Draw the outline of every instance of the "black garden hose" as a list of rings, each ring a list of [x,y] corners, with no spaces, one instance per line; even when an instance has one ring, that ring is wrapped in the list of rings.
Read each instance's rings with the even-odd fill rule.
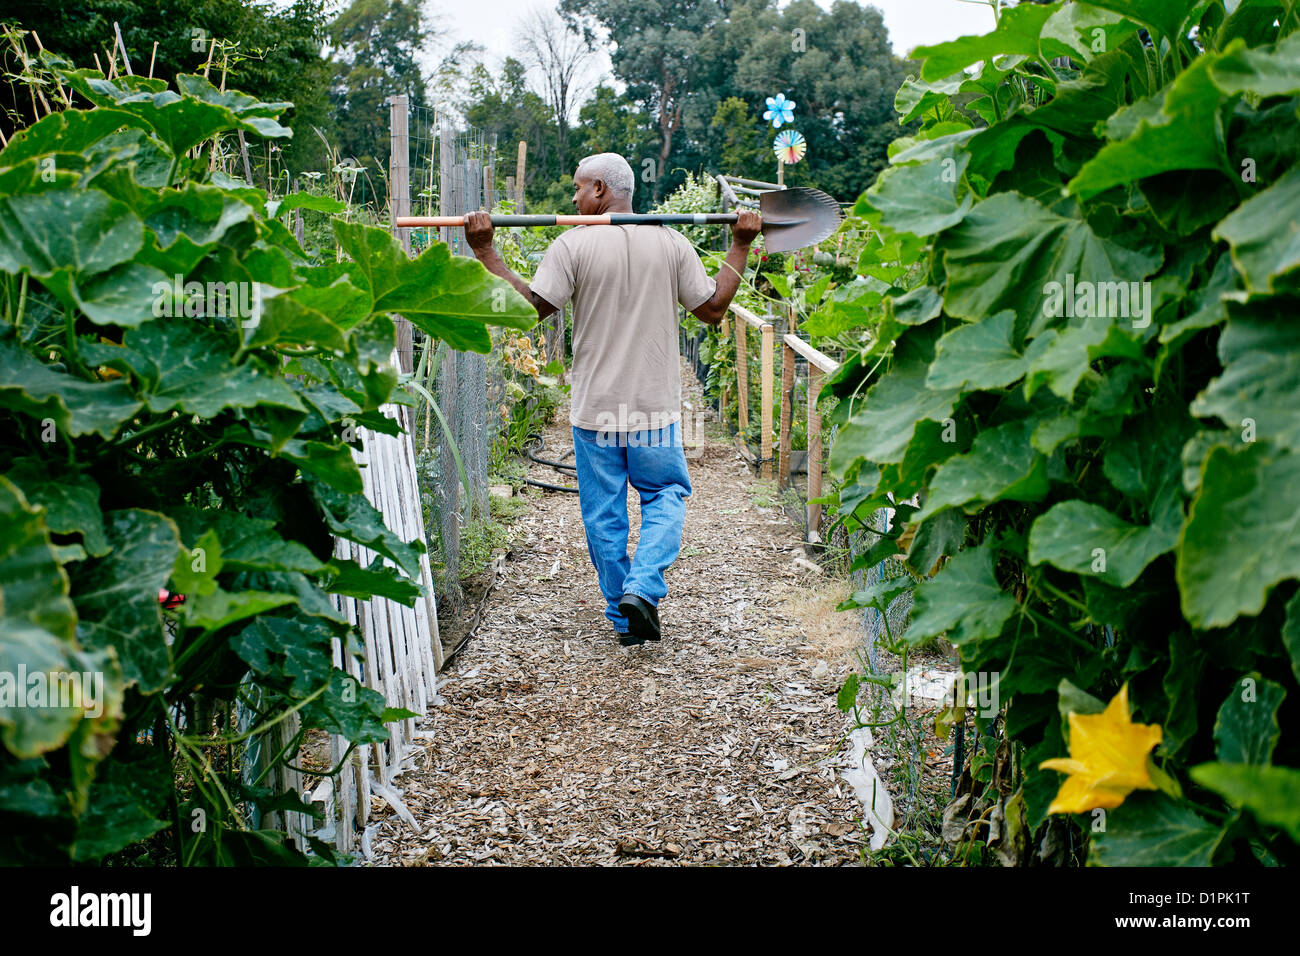
[[[537,457],[531,449],[535,437],[537,449],[540,450],[545,447],[545,437],[540,433],[533,433],[529,437],[525,447],[525,453],[530,460],[536,463],[549,466],[561,474],[570,475],[576,480],[576,465],[563,464],[564,459],[573,454],[572,448],[562,456],[559,461],[553,461]],[[523,481],[527,484],[549,490],[573,493],[578,493],[578,488],[539,481],[525,477]]]

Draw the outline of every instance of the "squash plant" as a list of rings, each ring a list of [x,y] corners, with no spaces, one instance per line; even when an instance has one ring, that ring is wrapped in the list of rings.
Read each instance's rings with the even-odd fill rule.
[[[277,118],[288,106],[217,89],[201,76],[178,75],[174,91],[160,81],[128,76],[113,80],[47,57],[65,89],[87,107],[56,111],[14,136],[0,158],[0,646],[0,861],[98,861],[171,828],[149,843],[153,861],[214,863],[303,860],[280,834],[254,828],[255,810],[305,810],[297,793],[278,793],[241,773],[241,748],[293,713],[303,728],[274,759],[296,762],[303,733],[315,727],[357,743],[386,739],[386,724],[406,715],[332,665],[331,640],[356,654],[356,636],[328,599],[333,594],[415,601],[421,541],[401,541],[362,494],[362,477],[352,454],[358,426],[394,433],[380,405],[406,399],[390,362],[396,312],[455,349],[489,350],[489,323],[523,329],[535,323],[534,311],[508,286],[438,244],[413,261],[384,230],[333,219],[339,261],[311,261],[277,216],[298,205],[339,213],[340,203],[299,193],[279,202],[212,167],[217,136],[234,131],[273,139],[291,135]],[[369,568],[333,556],[336,536],[361,543],[386,559]]]
[[[855,212],[877,225],[882,241],[864,255],[884,278],[919,276],[887,290],[876,331],[825,386],[841,399],[830,466],[839,479],[842,517],[895,508],[895,530],[859,563],[904,562],[920,582],[895,577],[853,602],[882,608],[903,588],[916,587],[907,644],[947,635],[968,674],[995,687],[1002,710],[975,716],[982,734],[1001,733],[1012,743],[981,768],[987,814],[972,836],[1009,864],[1038,857],[1049,818],[1071,820],[1089,863],[1139,865],[1271,864],[1296,860],[1300,828],[1300,738],[1295,721],[1300,670],[1300,325],[1300,118],[1300,20],[1294,4],[1256,0],[1100,0],[1003,8],[992,32],[916,50],[921,70],[899,89],[895,106],[919,131],[891,146],[891,165],[859,199]]]

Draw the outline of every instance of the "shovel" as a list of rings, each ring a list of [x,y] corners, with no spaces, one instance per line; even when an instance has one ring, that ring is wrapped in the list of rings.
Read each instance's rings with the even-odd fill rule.
[[[770,252],[787,252],[811,246],[833,234],[845,217],[832,196],[812,188],[796,187],[762,193],[759,200],[765,249]],[[739,216],[735,213],[638,214],[628,213],[606,213],[597,215],[492,215],[491,220],[494,227],[522,227],[642,224],[665,225],[733,225]],[[467,218],[463,216],[395,217],[396,227],[464,227]]]

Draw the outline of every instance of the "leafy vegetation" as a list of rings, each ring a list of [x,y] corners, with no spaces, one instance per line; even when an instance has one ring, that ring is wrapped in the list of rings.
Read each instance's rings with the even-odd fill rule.
[[[12,138],[0,155],[0,696],[0,860],[25,862],[98,861],[148,843],[150,861],[178,863],[301,862],[279,833],[254,828],[257,811],[311,809],[263,784],[271,765],[294,761],[305,733],[316,727],[358,743],[386,739],[388,723],[407,716],[331,664],[333,645],[355,654],[356,636],[328,599],[333,594],[415,601],[421,543],[395,537],[365,498],[353,454],[358,426],[391,433],[398,427],[379,407],[405,398],[392,365],[395,311],[455,349],[488,351],[490,323],[524,330],[536,321],[530,305],[474,261],[452,257],[441,245],[410,261],[386,231],[335,217],[329,254],[308,255],[283,222],[296,205],[331,214],[343,206],[330,197],[301,192],[279,202],[231,177],[217,162],[216,138],[240,129],[273,140],[290,135],[279,120],[288,103],[264,102],[182,72],[174,83],[74,69],[47,55],[45,64],[87,109],[56,110]],[[294,714],[301,728],[248,779],[241,776],[242,753]],[[368,568],[334,556],[335,537],[361,542],[387,560]],[[160,589],[186,597],[178,606],[160,607]],[[63,706],[42,706],[60,686]]]
[[[1023,864],[1049,845],[1062,846],[1061,813],[1091,862],[1118,865],[1272,864],[1296,860],[1294,798],[1300,765],[1293,715],[1300,664],[1296,479],[1299,475],[1296,221],[1300,220],[1300,36],[1293,10],[1265,0],[1135,3],[1102,0],[1003,8],[993,32],[917,50],[921,70],[902,84],[895,103],[901,117],[922,127],[889,147],[891,165],[859,200],[854,213],[880,233],[859,258],[859,272],[879,282],[869,298],[831,311],[862,339],[826,388],[840,399],[830,466],[840,480],[840,520],[862,520],[882,507],[894,509],[893,531],[858,564],[900,563],[914,572],[857,597],[856,605],[885,609],[901,590],[915,590],[912,619],[899,647],[944,635],[958,649],[965,673],[993,683],[1002,707],[981,708],[973,720],[986,745],[951,821],[980,858]],[[1091,750],[1099,733],[1114,746]],[[947,722],[965,717],[962,699]]]

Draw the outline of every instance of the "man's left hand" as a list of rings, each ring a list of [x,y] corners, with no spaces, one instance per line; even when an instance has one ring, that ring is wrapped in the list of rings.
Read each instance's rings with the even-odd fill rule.
[[[476,253],[492,248],[494,231],[490,215],[485,211],[470,212],[466,216],[465,232],[468,245]]]

